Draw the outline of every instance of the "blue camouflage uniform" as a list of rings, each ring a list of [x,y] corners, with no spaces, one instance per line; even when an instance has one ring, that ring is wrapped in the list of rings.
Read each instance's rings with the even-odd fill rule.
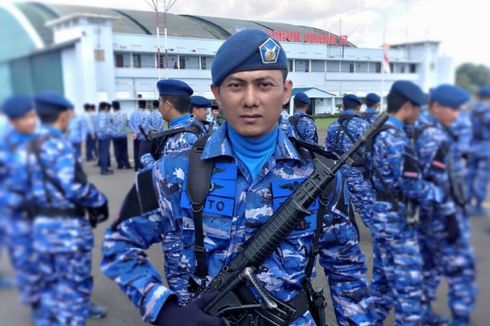
[[[378,133],[372,142],[372,150],[367,156],[373,186],[376,193],[376,201],[372,207],[371,228],[374,241],[373,274],[371,294],[376,302],[377,324],[381,324],[394,304],[396,325],[418,325],[425,314],[421,306],[422,292],[422,266],[416,229],[409,221],[408,202],[412,201],[428,209],[441,200],[441,191],[431,183],[423,181],[417,168],[413,150],[403,129],[403,122],[391,116],[386,124],[390,128]],[[420,105],[424,102],[425,97],[421,90],[413,83],[404,81],[398,81],[393,84],[390,92]]]
[[[487,188],[490,177],[490,103],[482,101],[477,104],[473,109],[471,116],[473,131],[473,136],[468,161],[468,183],[469,199],[476,201],[477,210],[482,210],[482,203],[486,200],[487,194]],[[480,90],[480,96],[490,98],[490,87],[482,87]]]
[[[110,165],[110,144],[112,137],[112,132],[111,127],[112,123],[111,118],[112,118],[110,112],[100,111],[97,115],[97,129],[96,133],[98,142],[99,154],[99,162],[102,173],[108,170]],[[100,105],[109,105],[108,102]]]
[[[327,135],[325,141],[325,146],[326,150],[342,155],[349,151],[355,141],[368,129],[369,123],[360,117],[358,113],[352,109],[353,105],[362,105],[355,95],[344,95],[344,109],[338,120],[332,122],[327,131]],[[356,209],[359,213],[364,223],[369,227],[369,222],[372,206],[375,200],[375,194],[369,182],[365,159],[365,150],[363,147],[358,153],[353,164],[344,166],[341,171],[349,190],[350,198]]]
[[[192,210],[186,191],[186,180],[190,148],[180,146],[179,150],[171,151],[154,164],[152,172],[153,184],[159,199],[159,208],[141,215],[121,220],[106,231],[103,247],[102,269],[105,275],[116,281],[138,308],[145,321],[154,322],[169,297],[177,294],[180,304],[186,303],[197,295],[189,290],[187,281],[191,278],[194,283],[201,284],[202,280],[196,273],[196,261],[193,249],[195,236]],[[268,134],[262,136],[267,143],[270,157],[252,171],[238,153],[238,143],[231,140],[236,132],[226,122],[208,139],[201,156],[201,160],[212,160],[215,164],[211,178],[215,183],[224,187],[214,187],[209,194],[203,211],[204,243],[206,254],[206,283],[210,282],[227,262],[237,254],[240,247],[248,239],[267,221],[280,204],[291,193],[285,185],[299,183],[313,172],[312,159],[304,156],[309,154],[297,150],[277,127]],[[339,325],[371,325],[372,319],[366,283],[366,269],[364,257],[359,247],[356,232],[348,217],[336,212],[336,206],[331,204],[333,213],[325,215],[323,221],[324,228],[320,241],[320,261],[330,281],[330,289]],[[301,291],[305,268],[314,230],[316,208],[311,207],[313,215],[308,217],[308,221],[290,234],[270,256],[265,260],[256,273],[259,282],[274,296],[285,301],[290,300]],[[246,30],[232,36],[220,49],[213,64],[213,84],[217,85],[240,64],[230,67],[227,61],[231,57],[240,62],[240,57],[229,54],[237,47],[227,45],[237,41],[244,46],[257,48],[257,44],[263,43],[275,51],[281,51],[283,58],[277,64],[284,70],[287,66],[287,61],[283,50],[263,32],[258,30]],[[169,265],[173,270],[176,282],[168,280],[169,288],[164,287],[162,279],[143,252],[155,243],[161,243],[169,234],[179,238],[177,252],[181,252]],[[291,325],[313,325],[311,315],[307,312]],[[257,59],[259,51],[241,51],[240,55],[249,62]],[[261,64],[255,64],[256,70],[261,68]],[[257,33],[262,40],[257,40]]]
[[[164,121],[161,114],[158,109],[154,109],[150,111],[148,118],[147,130],[144,131],[147,131],[151,130],[158,131],[163,131],[164,129]]]
[[[130,168],[128,153],[127,138],[128,118],[126,113],[115,109],[111,116],[111,135],[113,142],[114,152],[118,168]],[[119,102],[113,102],[113,105],[119,106]]]
[[[154,183],[160,194],[160,209],[145,216],[131,218],[118,225],[116,229],[107,230],[103,246],[102,269],[105,275],[116,281],[138,308],[146,321],[154,321],[166,299],[175,292],[183,304],[193,297],[186,286],[190,276],[201,282],[194,274],[193,232],[192,214],[187,197],[183,191],[188,161],[189,148],[164,156],[153,168]],[[234,163],[226,163],[222,166],[230,176],[216,174],[214,178],[230,178],[235,188],[226,189],[227,194],[222,194],[234,203],[235,208],[212,219],[209,214],[218,214],[216,208],[204,211],[205,242],[207,254],[209,282],[219,272],[225,261],[229,261],[237,252],[237,248],[257,230],[270,216],[276,207],[272,204],[275,200],[274,187],[287,180],[303,179],[313,172],[311,162],[306,163],[281,131],[273,157],[262,170],[259,177],[253,183],[247,169],[239,160]],[[320,262],[330,280],[330,286],[339,325],[348,325],[349,321],[357,325],[368,324],[371,318],[368,312],[370,302],[367,295],[364,256],[360,250],[354,228],[346,215],[335,214],[325,216],[324,222],[326,227],[321,239]],[[285,302],[295,296],[301,288],[301,282],[307,259],[304,254],[298,254],[298,246],[307,246],[310,250],[313,229],[293,232],[274,254],[266,260],[257,276],[271,293]],[[176,253],[169,264],[173,269],[172,274],[166,269],[167,277],[173,277],[169,282],[169,288],[163,287],[161,277],[146,259],[141,261],[143,253],[151,244],[163,242],[165,251],[174,249]],[[235,157],[226,135],[227,123],[210,137],[203,154],[203,159],[218,157],[228,158],[226,162],[233,162]],[[180,237],[180,245],[176,248],[166,248],[165,243],[169,236],[175,235]],[[313,321],[307,313],[291,325],[309,325]],[[230,239],[229,230],[236,230]],[[288,283],[288,290],[282,288]],[[138,260],[138,268],[133,264]]]
[[[0,201],[0,228],[2,245],[7,245],[11,261],[15,271],[20,302],[26,304],[35,304],[39,299],[39,292],[40,286],[36,255],[32,248],[32,239],[31,234],[32,222],[24,212],[17,208],[24,200],[25,192],[18,186],[16,168],[20,165],[25,164],[26,152],[22,150],[23,146],[36,137],[36,133],[28,134],[19,132],[7,123],[2,128],[2,133],[0,143],[0,185],[2,195]],[[2,106],[3,112],[11,119],[21,118],[25,114],[33,110],[32,98],[24,95],[16,95],[6,99]]]
[[[85,143],[88,133],[88,127],[84,118],[80,115],[76,115],[70,120],[70,124],[68,130],[68,137],[71,143],[75,150],[77,157],[81,158],[82,143]]]
[[[374,108],[379,104],[381,100],[380,96],[374,93],[370,93],[368,94],[367,94],[365,99],[366,109],[361,115],[362,119],[363,118],[370,123],[372,123],[377,119],[378,115],[378,114]]]
[[[416,132],[415,147],[424,179],[429,180],[444,191],[443,201],[435,207],[434,211],[428,211],[421,207],[420,217],[421,221],[418,227],[422,254],[424,261],[424,292],[427,302],[434,301],[441,274],[447,278],[449,287],[448,293],[449,299],[449,304],[453,318],[453,325],[468,325],[470,313],[474,308],[476,297],[475,264],[470,239],[469,222],[464,210],[464,198],[459,198],[454,189],[458,187],[462,189],[463,180],[457,164],[454,152],[458,152],[456,140],[452,133],[447,129],[429,112],[425,112],[419,118],[415,125]],[[469,99],[467,92],[452,85],[441,85],[431,90],[431,99],[441,105],[456,110]]]
[[[39,304],[35,316],[35,325],[84,325],[89,313],[90,297],[92,287],[91,264],[91,251],[93,247],[93,235],[90,223],[84,217],[84,209],[104,207],[107,203],[106,197],[87,181],[81,167],[77,168],[77,160],[73,149],[62,131],[51,126],[43,125],[40,131],[40,141],[30,145],[27,166],[19,167],[18,176],[24,180],[30,180],[27,184],[30,202],[35,204],[32,234],[34,248],[39,258],[38,269],[41,275],[41,283],[42,287]],[[59,95],[51,93],[41,93],[35,97],[36,109],[40,115],[44,111],[62,111],[72,108],[72,104]]]
[[[139,108],[131,113],[129,120],[129,126],[132,132],[132,133],[136,135],[136,139],[134,139],[133,144],[134,159],[135,171],[143,167],[141,163],[140,156],[140,146],[141,142],[145,141],[145,137],[141,132],[139,127],[141,126],[145,132],[148,130],[147,123],[148,125],[148,118],[149,114],[147,110]]]
[[[317,144],[318,142],[318,138],[316,126],[314,120],[308,115],[304,112],[296,110],[293,115],[294,116],[289,118],[290,124],[291,124],[295,134],[300,140]],[[294,98],[295,107],[298,105],[304,106],[308,106],[310,104],[310,100],[306,94],[302,93],[297,93]]]
[[[220,123],[217,117],[212,116],[212,117],[210,121],[211,131],[214,132],[220,127]]]

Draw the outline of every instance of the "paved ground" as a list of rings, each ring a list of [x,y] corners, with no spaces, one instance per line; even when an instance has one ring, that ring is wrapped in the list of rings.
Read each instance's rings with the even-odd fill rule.
[[[114,283],[103,276],[98,267],[101,258],[100,249],[103,231],[110,223],[107,223],[96,228],[96,240],[94,252],[94,261],[93,270],[95,282],[94,292],[92,297],[94,301],[109,308],[109,316],[102,320],[89,320],[88,326],[106,325],[111,326],[129,326],[146,325],[140,319],[137,309],[131,305],[127,298]],[[472,219],[473,244],[476,250],[478,273],[479,292],[478,303],[472,319],[477,326],[486,326],[490,324],[488,320],[490,313],[488,309],[488,302],[490,302],[490,278],[488,274],[490,267],[490,234],[485,233],[485,228],[490,225],[490,219]],[[84,166],[91,181],[97,185],[109,198],[111,204],[110,208],[112,214],[117,212],[122,199],[134,178],[134,171],[118,170],[111,176],[100,176],[97,169],[93,167],[93,163],[89,163]],[[0,325],[11,326],[30,326],[29,310],[17,303],[16,290],[0,292]],[[361,244],[370,268],[372,260],[372,249],[371,240],[367,230],[361,226]],[[439,290],[439,299],[435,306],[435,310],[441,313],[448,314],[446,295],[447,287],[443,282]],[[160,246],[154,246],[148,253],[153,263],[161,269],[162,263],[161,250]],[[1,253],[0,262],[0,271],[12,275],[12,271],[8,263],[5,253]],[[322,272],[321,275],[314,281],[318,284],[325,285],[326,282]],[[331,303],[328,310],[329,320],[329,325],[336,325],[332,318]],[[392,316],[385,324],[390,325],[394,324]]]

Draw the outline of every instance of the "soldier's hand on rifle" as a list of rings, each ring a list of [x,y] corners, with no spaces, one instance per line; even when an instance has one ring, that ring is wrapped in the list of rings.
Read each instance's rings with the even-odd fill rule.
[[[217,293],[210,293],[184,306],[179,306],[174,298],[169,298],[162,308],[157,318],[157,324],[160,326],[175,325],[198,326],[225,326],[224,322],[221,318],[209,315],[203,312],[202,310],[214,297]]]

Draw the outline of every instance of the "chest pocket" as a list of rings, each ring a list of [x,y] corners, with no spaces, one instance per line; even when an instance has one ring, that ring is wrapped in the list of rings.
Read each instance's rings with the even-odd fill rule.
[[[303,177],[299,179],[286,180],[276,181],[271,183],[272,193],[272,197],[273,209],[275,212],[301,184],[305,180]],[[308,234],[312,234],[316,228],[316,214],[318,210],[319,205],[318,197],[314,202],[309,208],[311,214],[305,217],[297,226],[291,233],[287,238],[294,238]]]
[[[235,197],[237,177],[237,168],[235,164],[227,163],[216,163],[212,172],[209,192],[204,204],[203,211],[205,214],[218,215],[229,217],[233,216],[235,204]],[[191,202],[187,194],[187,180],[184,180],[181,198],[181,207],[189,209],[192,209]]]

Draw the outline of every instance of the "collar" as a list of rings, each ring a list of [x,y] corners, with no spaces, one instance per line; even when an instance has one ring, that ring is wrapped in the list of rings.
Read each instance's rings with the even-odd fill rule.
[[[190,114],[186,114],[177,118],[172,119],[169,123],[169,127],[172,128],[179,124],[186,123],[184,122],[191,121],[191,116]]]
[[[342,111],[340,115],[343,116],[355,116],[359,114],[355,111],[356,110],[351,109],[346,109]]]
[[[228,122],[225,122],[222,126],[215,131],[209,139],[206,144],[202,154],[201,159],[211,159],[223,156],[234,158],[234,156],[231,143],[227,135]],[[289,140],[283,130],[279,128],[275,150],[272,156],[275,160],[293,160],[302,161],[301,157],[294,146]]]
[[[391,115],[390,115],[388,120],[387,123],[389,123],[394,126],[398,129],[400,130],[404,130],[404,126],[405,126],[403,122],[397,118]]]
[[[52,125],[43,124],[42,126],[46,133],[50,134],[51,135],[58,136],[62,136],[64,134],[61,130],[57,128],[52,126]]]

